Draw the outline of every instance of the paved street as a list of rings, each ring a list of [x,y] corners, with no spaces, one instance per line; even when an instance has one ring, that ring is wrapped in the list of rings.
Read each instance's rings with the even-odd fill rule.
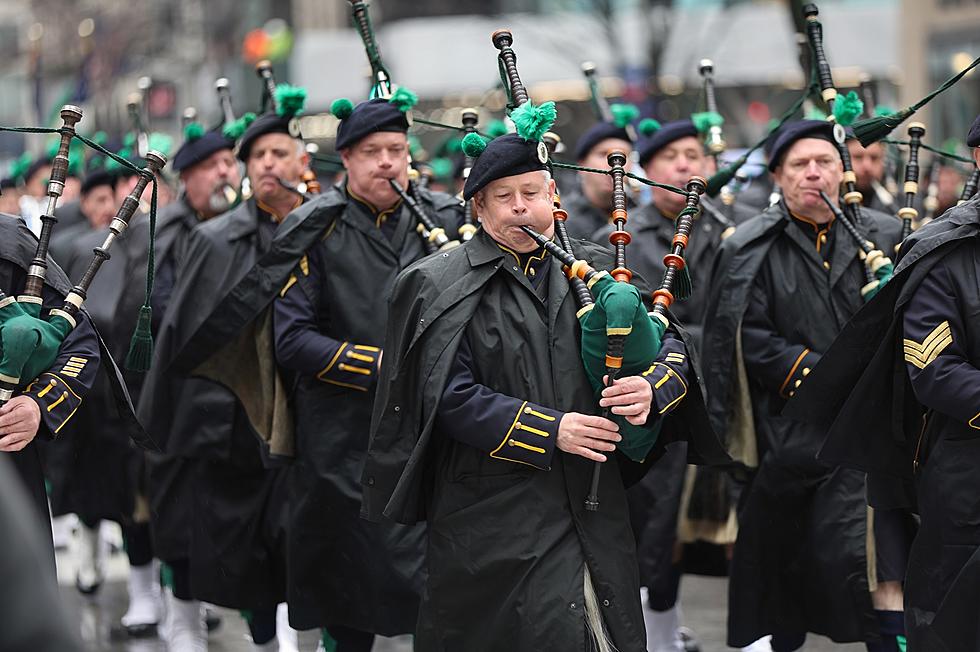
[[[126,594],[125,583],[126,563],[123,554],[114,555],[109,565],[109,580],[94,598],[84,598],[73,587],[74,570],[65,554],[58,554],[59,576],[62,586],[62,594],[69,604],[83,638],[93,652],[166,652],[162,642],[156,639],[127,640],[126,635],[118,630],[118,620],[126,609]],[[727,580],[691,576],[684,579],[682,594],[686,624],[694,630],[701,639],[704,652],[712,652],[729,649],[724,645],[727,592]],[[252,649],[246,638],[247,631],[241,618],[235,611],[219,610],[223,620],[222,626],[211,635],[209,649],[213,652],[248,652]],[[805,652],[857,652],[865,649],[863,645],[835,645],[825,639],[810,636],[804,648]],[[383,639],[375,645],[374,652],[411,652],[411,640],[408,636],[397,639]]]

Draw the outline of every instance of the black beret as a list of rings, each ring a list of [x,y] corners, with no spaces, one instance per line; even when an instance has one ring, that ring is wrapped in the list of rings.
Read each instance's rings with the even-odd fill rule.
[[[651,135],[640,140],[638,146],[640,166],[644,166],[657,152],[671,143],[682,138],[691,136],[697,137],[699,133],[692,120],[678,120],[665,123]]]
[[[409,123],[406,114],[398,106],[383,98],[376,98],[360,103],[354,108],[349,115],[341,120],[338,128],[335,149],[340,150],[350,147],[365,137],[376,132],[393,132],[408,133]]]
[[[768,150],[769,161],[768,168],[772,172],[781,162],[782,158],[793,144],[800,139],[807,138],[822,139],[836,145],[837,143],[834,137],[834,124],[824,120],[798,120],[785,123],[782,127],[773,134],[769,141],[771,145]]]
[[[114,188],[116,183],[117,177],[103,168],[99,168],[89,172],[84,178],[81,184],[80,191],[83,196],[95,188],[104,185]]]
[[[592,148],[604,140],[614,138],[628,142],[632,142],[625,128],[609,122],[598,122],[586,131],[579,139],[576,144],[575,153],[576,160],[581,161],[587,157]]]
[[[259,137],[267,134],[278,133],[289,135],[295,138],[300,138],[298,124],[293,116],[289,115],[281,116],[274,113],[265,113],[257,118],[247,127],[238,144],[238,157],[241,161],[246,162],[250,153],[251,148]]]
[[[547,148],[541,141],[529,141],[516,134],[506,134],[491,141],[476,159],[467,178],[463,192],[464,199],[469,200],[479,191],[494,180],[538,170],[550,171]]]
[[[970,147],[980,147],[980,114],[974,121],[969,131],[967,139],[967,145]]]
[[[13,189],[17,187],[17,179],[11,177],[7,177],[0,180],[0,190],[4,190]]]
[[[230,150],[234,148],[234,141],[225,137],[220,131],[209,131],[197,139],[187,139],[178,150],[172,160],[172,167],[175,172],[180,172],[201,162],[216,152],[226,149]]]

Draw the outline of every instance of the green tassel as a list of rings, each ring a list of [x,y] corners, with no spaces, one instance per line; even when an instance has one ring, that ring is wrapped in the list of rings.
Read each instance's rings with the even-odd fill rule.
[[[609,107],[613,117],[612,121],[617,127],[624,128],[629,124],[639,118],[640,112],[635,105],[623,103],[614,103]]]
[[[183,131],[184,137],[187,142],[191,142],[199,139],[204,136],[205,132],[204,126],[200,123],[195,121],[191,121],[185,126]]]
[[[673,292],[675,299],[680,300],[686,300],[693,294],[693,285],[688,268],[685,265],[675,277]]]
[[[451,178],[454,166],[452,161],[449,159],[440,157],[438,158],[433,158],[429,163],[433,176],[437,179],[446,179]]]
[[[844,127],[850,126],[864,111],[864,104],[855,91],[851,91],[845,95],[838,96],[834,102],[833,112],[836,122]]]
[[[400,111],[405,113],[412,109],[418,102],[418,96],[405,87],[398,87],[391,96],[388,101]]]
[[[92,142],[96,144],[104,147],[108,140],[108,136],[106,132],[100,130],[95,133],[91,138]]]
[[[131,340],[125,363],[127,369],[136,372],[145,372],[149,370],[152,361],[153,351],[153,342],[151,329],[152,307],[145,305],[140,308],[137,325]]]
[[[638,130],[640,134],[646,137],[650,137],[660,129],[662,125],[656,120],[651,118],[647,118],[640,121],[638,125]]]
[[[707,133],[711,127],[721,127],[724,122],[724,118],[717,112],[706,111],[692,114],[691,119],[696,129],[700,133]]]
[[[966,68],[945,81],[942,85],[911,106],[889,115],[883,115],[855,122],[853,128],[856,136],[863,146],[867,146],[887,136],[893,130],[923,106],[955,84],[971,70],[980,64],[980,58],[977,58]]]
[[[492,138],[495,138],[507,134],[509,130],[505,122],[501,120],[491,120],[486,127],[486,134]]]
[[[131,149],[136,143],[136,135],[132,132],[128,132],[124,135],[122,143],[124,148]]]
[[[354,105],[352,101],[346,98],[338,98],[332,102],[330,109],[331,114],[332,114],[340,120],[345,120],[351,115],[354,109]]]
[[[462,150],[465,155],[471,158],[478,158],[486,148],[487,144],[483,137],[476,133],[469,133],[462,139]]]
[[[225,137],[231,139],[236,140],[242,137],[248,127],[256,119],[257,115],[251,112],[247,112],[233,122],[229,123],[223,127],[222,132]]]
[[[169,156],[173,146],[173,138],[166,134],[159,132],[154,132],[149,134],[147,141],[149,150],[154,150],[160,152],[165,156]]]
[[[891,115],[897,112],[892,107],[885,105],[877,105],[874,110],[874,116],[878,117]]]
[[[305,88],[294,86],[287,84],[278,84],[275,90],[276,107],[276,113],[281,117],[290,117],[302,114],[307,96],[307,92]]]
[[[554,101],[548,101],[536,106],[530,101],[526,101],[511,112],[510,117],[515,125],[517,134],[527,141],[540,141],[542,136],[551,128],[557,116],[556,109]]]

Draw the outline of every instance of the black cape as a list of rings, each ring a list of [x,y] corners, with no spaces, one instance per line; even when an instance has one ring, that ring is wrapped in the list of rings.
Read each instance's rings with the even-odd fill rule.
[[[910,646],[926,650],[974,650],[980,637],[976,628],[980,567],[980,554],[975,534],[971,537],[978,515],[974,500],[963,496],[975,488],[972,446],[951,449],[946,436],[961,437],[946,419],[928,416],[925,407],[916,399],[903,356],[903,313],[925,277],[940,260],[951,261],[974,245],[980,230],[980,198],[975,197],[914,232],[903,244],[895,274],[875,298],[852,319],[812,373],[812,379],[787,406],[786,413],[830,429],[820,458],[868,472],[868,503],[878,508],[903,508],[921,512],[922,524],[910,555],[906,584],[906,624]]]
[[[367,448],[375,388],[359,391],[327,383],[309,374],[297,374],[290,391],[296,418],[297,457],[290,468],[289,599],[291,624],[299,630],[338,624],[387,636],[414,632],[424,576],[424,527],[368,522],[360,518],[361,493],[360,476]],[[397,224],[389,241],[362,205],[356,205],[340,187],[332,188],[297,211],[306,222],[319,224],[326,231],[309,254],[309,266],[315,266],[321,281],[315,286],[297,269],[298,291],[305,292],[316,312],[319,333],[339,341],[379,347],[383,344],[389,297],[398,272],[427,255],[415,230],[416,220],[404,206],[388,218]],[[419,204],[450,233],[456,232],[461,210],[458,198],[420,190]]]
[[[739,648],[775,631],[820,633],[838,641],[870,640],[877,636],[869,590],[866,553],[867,529],[863,475],[848,469],[835,469],[815,460],[824,432],[812,425],[779,417],[785,399],[746,374],[741,348],[741,327],[756,277],[766,270],[774,325],[787,342],[819,353],[827,349],[850,315],[860,309],[863,274],[857,243],[837,223],[827,273],[810,272],[822,264],[815,260],[803,268],[798,260],[814,256],[812,244],[804,245],[782,202],[743,224],[723,243],[714,268],[703,337],[704,370],[709,396],[708,410],[713,427],[727,439],[731,455],[752,473],[737,473],[743,486],[739,511],[739,534],[731,567],[728,644]],[[866,210],[858,229],[885,251],[892,251],[899,238],[900,222],[891,217]]]
[[[549,472],[504,462],[508,473],[446,469],[446,447],[434,431],[437,408],[466,326],[475,318],[506,325],[521,319],[490,290],[506,255],[482,230],[466,246],[425,259],[400,274],[393,292],[383,366],[372,422],[372,438],[364,473],[363,515],[374,520],[384,515],[402,523],[429,520],[428,586],[416,640],[419,649],[497,650],[504,640],[517,649],[581,649],[584,644],[581,589],[583,567],[588,564],[611,636],[621,651],[645,649],[635,554],[625,497],[625,485],[637,480],[668,443],[687,439],[691,462],[725,463],[728,459],[706,423],[699,383],[691,383],[686,399],[664,423],[656,451],[641,465],[617,456],[607,462],[600,477],[600,510],[586,513],[583,505],[592,471],[591,461],[558,453]],[[582,369],[573,299],[559,264],[552,259],[545,307],[552,334],[535,331],[521,337],[534,342],[524,350],[539,378],[510,380],[528,387],[527,399],[564,410],[595,413],[594,396]],[[501,500],[492,514],[462,508],[455,516],[443,512],[453,500],[471,501],[479,495],[492,505],[497,491]],[[606,249],[576,241],[576,253],[601,270],[611,268],[612,260]],[[537,594],[534,580],[557,575],[564,579]],[[497,603],[470,604],[477,596],[500,596]],[[479,577],[473,599],[467,599],[467,582]],[[494,374],[515,374],[506,363],[496,364]],[[526,551],[528,541],[539,541],[533,554]],[[470,540],[477,530],[480,541]],[[504,360],[514,352],[501,352]]]

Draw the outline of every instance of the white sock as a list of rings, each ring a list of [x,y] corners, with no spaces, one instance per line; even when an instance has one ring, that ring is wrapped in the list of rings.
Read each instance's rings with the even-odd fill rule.
[[[148,564],[141,566],[131,566],[129,570],[128,584],[129,606],[127,611],[120,621],[125,628],[153,625],[159,623],[161,610],[161,592],[159,580],[159,561],[154,559]]]
[[[86,589],[100,585],[104,579],[102,548],[100,544],[99,527],[89,528],[81,523],[72,540],[73,544],[73,557],[77,565],[77,579],[80,586]]]
[[[742,652],[772,652],[771,641],[771,636],[768,635],[747,646],[742,648]]]
[[[299,652],[316,652],[322,649],[322,629],[311,629],[309,630],[294,630],[297,634]]]
[[[683,643],[678,633],[680,625],[680,610],[678,604],[666,611],[659,612],[651,609],[647,606],[647,590],[644,586],[641,590],[641,598],[646,629],[647,645],[648,652],[684,652]]]
[[[288,617],[288,609],[286,603],[281,603],[277,606],[276,619],[276,638],[278,641],[278,648],[279,652],[300,652],[298,637],[298,632],[289,626]]]
[[[166,614],[164,625],[161,633],[169,652],[207,652],[208,648],[206,627],[204,623],[203,612],[200,602],[193,600],[188,601],[177,599],[169,588],[165,592]]]

